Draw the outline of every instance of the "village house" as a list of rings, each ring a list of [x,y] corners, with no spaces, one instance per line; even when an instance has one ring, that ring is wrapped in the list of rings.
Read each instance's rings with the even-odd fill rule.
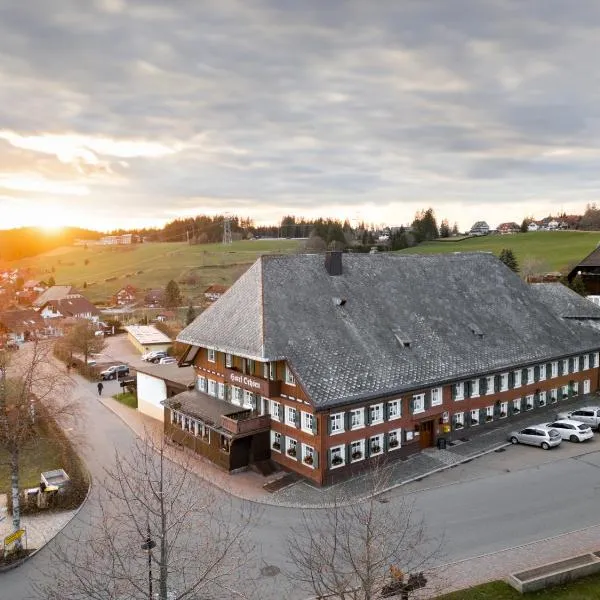
[[[39,307],[39,312],[42,317],[46,319],[66,318],[85,319],[89,320],[93,322],[98,322],[100,317],[100,312],[97,307],[84,297],[80,295],[56,300],[49,300]]]
[[[498,225],[497,230],[499,234],[503,235],[512,234],[520,232],[520,227],[517,223],[513,222],[505,222]]]
[[[436,444],[439,438],[450,440],[538,408],[598,389],[600,335],[573,315],[562,316],[559,309],[567,300],[560,284],[528,285],[489,253],[472,253],[424,256],[346,254],[331,252],[324,255],[263,256],[234,285],[176,338],[187,347],[179,364],[195,367],[196,388],[165,400],[164,428],[167,436],[205,456],[229,471],[270,459],[320,485],[345,479],[383,458],[392,461]]]
[[[470,230],[470,235],[481,236],[489,234],[490,230],[489,225],[484,221],[479,221],[474,223]]]
[[[120,306],[125,305],[131,304],[135,302],[137,298],[138,290],[134,286],[130,285],[126,285],[115,293],[112,299],[113,304]]]
[[[56,285],[50,287],[40,294],[33,302],[33,306],[39,308],[49,301],[59,300],[71,297],[81,297],[80,292],[72,286],[68,285]]]
[[[32,309],[24,309],[22,310],[11,310],[0,312],[0,340],[16,343],[21,343],[36,338],[45,338],[47,334],[45,321],[38,312]]]
[[[209,301],[213,302],[219,299],[228,289],[228,287],[220,284],[213,284],[204,291],[204,295]]]

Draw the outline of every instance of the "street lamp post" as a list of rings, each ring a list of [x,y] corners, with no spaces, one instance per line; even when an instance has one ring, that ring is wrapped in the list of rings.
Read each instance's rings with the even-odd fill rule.
[[[148,523],[147,530],[147,537],[145,542],[141,546],[141,550],[147,550],[148,554],[148,584],[149,594],[148,596],[149,600],[152,600],[153,596],[152,583],[152,557],[151,553],[152,549],[156,546],[156,542],[153,541],[150,534],[150,528]]]

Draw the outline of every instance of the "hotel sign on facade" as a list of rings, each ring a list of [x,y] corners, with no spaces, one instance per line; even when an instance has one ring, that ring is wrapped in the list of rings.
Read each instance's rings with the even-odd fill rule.
[[[228,383],[241,388],[267,397],[277,395],[279,394],[279,382],[272,381],[259,378],[245,374],[235,370],[226,369],[226,378]]]

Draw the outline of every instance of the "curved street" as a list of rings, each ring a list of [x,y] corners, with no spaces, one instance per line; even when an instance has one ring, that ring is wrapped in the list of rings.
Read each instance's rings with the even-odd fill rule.
[[[565,452],[557,453],[522,447],[510,448],[506,453],[493,455],[386,494],[392,503],[409,494],[418,513],[425,519],[430,534],[445,537],[444,552],[437,562],[443,564],[498,551],[599,524],[597,508],[600,491],[600,441],[594,439],[590,445],[572,446]],[[130,428],[95,398],[95,385],[78,378],[76,394],[84,408],[80,425],[86,442],[81,450],[96,483],[102,479],[104,466],[112,464],[115,449],[126,453],[135,437]],[[300,524],[300,513],[297,509],[271,506],[261,508],[260,524],[252,533],[262,566],[272,565],[284,569],[286,538],[291,528]],[[23,600],[31,597],[30,583],[41,578],[40,572],[47,572],[54,543],[52,542],[21,567],[0,575],[2,597]],[[283,574],[274,578],[265,576],[262,597],[282,597],[276,588],[284,583]],[[80,513],[66,528],[71,534],[82,526],[90,512],[90,506],[84,506]],[[578,533],[564,538],[569,548],[577,548]],[[521,468],[503,468],[508,465],[520,464],[521,456],[525,466]],[[290,598],[307,596],[290,590]],[[234,506],[240,506],[242,501],[234,499]],[[198,478],[198,486],[208,485]],[[248,576],[261,577],[257,571]]]

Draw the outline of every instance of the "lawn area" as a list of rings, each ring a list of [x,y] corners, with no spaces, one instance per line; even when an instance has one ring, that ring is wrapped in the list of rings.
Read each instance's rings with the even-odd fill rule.
[[[437,597],[436,600],[600,600],[600,575],[595,575],[575,581],[569,584],[553,587],[537,592],[521,594],[506,583],[498,581],[489,583]]]
[[[61,451],[60,443],[44,434],[38,436],[25,447],[20,458],[20,489],[39,486],[40,481],[40,476],[43,471],[50,470],[63,467],[63,463]],[[0,493],[7,493],[10,489],[10,455],[0,448]]]
[[[301,242],[295,240],[277,239],[237,241],[230,245],[216,244],[189,245],[185,243],[157,243],[135,244],[128,246],[96,246],[64,248],[11,263],[14,267],[32,269],[31,278],[47,279],[52,275],[58,285],[74,285],[83,291],[84,282],[87,283],[86,295],[92,302],[105,301],[124,285],[129,284],[141,289],[152,288],[164,288],[171,278],[177,281],[184,296],[199,297],[205,288],[214,283],[231,285],[260,255],[294,253]],[[195,276],[196,282],[191,285],[179,282]]]
[[[112,396],[115,399],[121,403],[132,408],[137,409],[137,396],[133,393],[126,392],[124,393],[118,393]]]
[[[508,235],[491,235],[471,238],[453,242],[436,242],[426,243],[400,252],[410,254],[427,254],[478,251],[488,251],[498,255],[503,248],[508,248],[512,249],[519,263],[528,258],[542,259],[548,266],[549,271],[558,271],[565,272],[592,251],[600,241],[600,232],[560,231],[553,232],[545,231]]]

